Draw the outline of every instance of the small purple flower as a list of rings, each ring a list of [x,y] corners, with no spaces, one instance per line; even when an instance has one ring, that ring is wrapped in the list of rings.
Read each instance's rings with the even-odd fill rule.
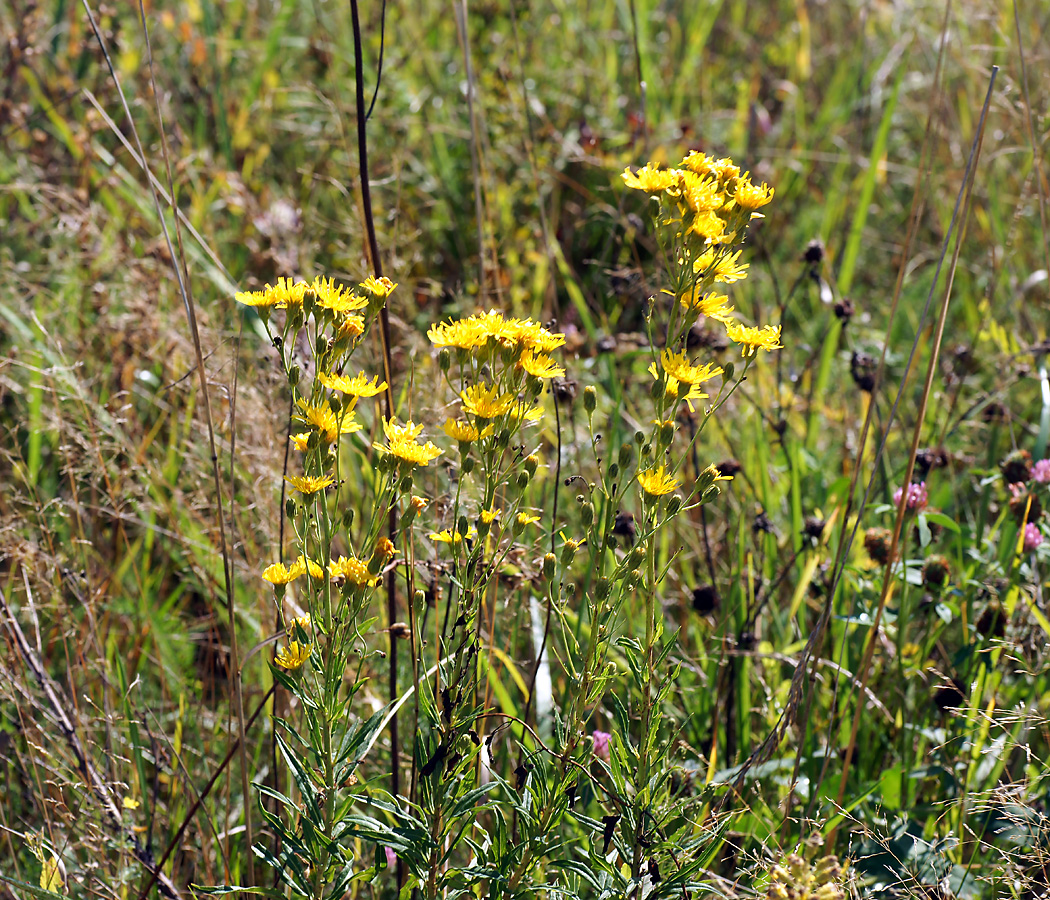
[[[610,749],[611,733],[595,730],[592,735],[593,744],[593,748],[595,756],[605,761],[609,761],[610,755]]]
[[[395,852],[390,846],[384,847],[387,864],[389,868],[393,868],[396,866],[398,857]]]
[[[1030,523],[1025,526],[1023,546],[1026,551],[1033,551],[1044,542],[1044,537],[1037,525]]]
[[[906,508],[910,511],[922,510],[926,507],[928,499],[927,489],[924,481],[918,483],[912,482],[908,487],[907,491]],[[899,505],[903,492],[903,488],[897,488],[893,496],[893,503]]]
[[[1050,483],[1050,459],[1042,459],[1035,462],[1032,467],[1032,479],[1038,483]]]

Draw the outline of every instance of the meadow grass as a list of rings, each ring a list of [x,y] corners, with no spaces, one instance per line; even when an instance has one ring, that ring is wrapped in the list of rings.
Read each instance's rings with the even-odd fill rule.
[[[529,443],[544,465],[528,490],[544,536],[506,558],[478,603],[477,709],[505,720],[470,719],[490,745],[474,775],[500,802],[457,808],[467,830],[447,860],[417,864],[449,879],[444,895],[700,896],[842,896],[803,884],[816,870],[861,896],[1037,897],[1050,879],[1046,807],[1048,609],[1042,535],[1050,397],[1044,358],[1050,245],[1046,234],[1047,19],[1039,4],[698,3],[627,0],[621,3],[387,4],[362,8],[365,96],[374,226],[384,272],[400,285],[389,301],[389,359],[375,334],[355,348],[354,367],[390,380],[392,410],[437,432],[455,409],[427,328],[493,306],[566,335],[557,359],[567,370]],[[348,6],[192,2],[146,7],[156,95],[137,9],[92,7],[134,121],[133,131],[83,6],[61,2],[0,8],[7,46],[0,58],[0,346],[2,600],[0,876],[13,897],[57,889],[136,897],[164,856],[160,889],[275,883],[247,839],[276,852],[274,791],[306,802],[277,719],[302,724],[303,704],[271,661],[290,639],[261,571],[293,559],[294,517],[285,516],[290,364],[312,380],[318,360],[308,339],[275,351],[259,318],[233,298],[282,277],[330,276],[352,288],[372,273],[358,172],[354,43]],[[573,720],[582,702],[574,654],[595,636],[593,546],[563,566],[563,543],[608,517],[626,556],[630,531],[646,532],[642,505],[586,507],[616,451],[653,422],[651,298],[673,285],[646,198],[619,178],[625,166],[676,164],[690,148],[730,157],[776,190],[743,246],[749,277],[726,290],[744,322],[782,324],[782,349],[763,355],[692,446],[703,415],[677,416],[688,480],[712,464],[733,477],[709,503],[676,516],[648,544],[651,591],[623,592],[602,700]],[[417,845],[390,802],[392,746],[386,713],[358,773],[352,841],[354,896],[396,896]],[[432,629],[454,588],[445,557],[423,544],[391,616],[378,592],[355,650],[354,720],[363,726],[389,702],[390,627],[417,614]],[[436,649],[402,643],[396,671],[402,782],[433,759],[442,709],[419,698]],[[341,445],[339,507],[357,511],[351,534],[370,533],[383,414],[379,405]],[[414,479],[427,529],[450,529],[460,475],[454,444]],[[710,319],[687,345],[700,361],[743,363]],[[574,813],[537,824],[528,815],[569,783],[572,764],[581,772]],[[518,854],[483,869],[482,833],[498,835]],[[563,601],[552,602],[542,577],[545,552],[557,553]],[[567,738],[566,720],[583,730],[572,757],[539,751]],[[174,273],[184,258],[198,345]],[[638,730],[651,717],[653,676],[663,690],[658,728]],[[911,505],[893,495],[908,479],[926,486]],[[647,648],[680,628],[660,664]],[[664,817],[649,835],[640,796]],[[849,877],[817,862],[827,854],[848,865]],[[163,240],[150,178],[173,243]],[[679,885],[679,854],[697,864]],[[662,778],[634,783],[652,765]]]

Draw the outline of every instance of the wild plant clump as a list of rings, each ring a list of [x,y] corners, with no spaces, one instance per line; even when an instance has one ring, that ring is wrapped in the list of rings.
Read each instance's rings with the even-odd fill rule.
[[[614,447],[601,442],[608,403],[590,383],[582,391],[595,479],[574,475],[559,484],[559,448],[539,428],[551,417],[551,381],[566,376],[565,337],[553,328],[491,310],[433,325],[428,332],[449,403],[429,410],[390,384],[390,376],[358,371],[353,358],[397,285],[371,277],[356,292],[321,276],[309,283],[287,279],[235,299],[256,311],[281,357],[294,412],[293,442],[299,462],[286,506],[296,549],[264,569],[283,627],[270,667],[275,683],[291,697],[290,715],[275,721],[281,757],[295,781],[293,793],[259,785],[276,844],[254,847],[294,897],[342,897],[356,882],[395,877],[402,896],[449,897],[473,892],[482,881],[490,897],[532,897],[540,889],[600,896],[680,896],[696,883],[714,831],[709,809],[674,797],[677,771],[670,756],[676,721],[667,703],[678,673],[676,631],[667,629],[660,588],[676,559],[661,537],[673,521],[713,501],[727,475],[694,464],[705,428],[746,376],[759,351],[779,348],[780,328],[739,323],[719,288],[747,277],[740,249],[750,220],[772,197],[772,188],[754,186],[732,161],[692,153],[676,168],[624,172],[626,185],[651,194],[655,224],[666,258],[669,288],[648,303],[651,405],[646,424]],[[518,677],[523,705],[492,703],[489,671],[498,611],[529,618],[530,609],[510,611],[524,599],[541,612],[542,636],[533,673]],[[382,710],[366,710],[363,693],[381,654],[366,637],[377,627],[380,584],[408,600],[402,622],[391,604],[387,631],[408,648],[411,685]],[[688,335],[700,316],[720,324],[745,357],[741,367],[694,358]],[[561,704],[537,714],[537,673],[553,653],[570,687]],[[411,723],[409,747],[393,743],[382,761],[380,734],[396,715]],[[577,493],[571,534],[556,499],[566,485]],[[308,378],[294,358],[303,341],[314,350],[315,372]],[[366,486],[364,505],[348,506],[343,488],[347,479]],[[370,431],[382,433],[353,458],[342,449]],[[596,710],[612,710],[613,730],[595,728]],[[644,628],[627,630],[628,610],[642,611]],[[363,402],[379,398],[387,411],[369,416]],[[348,472],[349,461],[366,458],[372,468]],[[627,523],[623,509],[641,511]]]

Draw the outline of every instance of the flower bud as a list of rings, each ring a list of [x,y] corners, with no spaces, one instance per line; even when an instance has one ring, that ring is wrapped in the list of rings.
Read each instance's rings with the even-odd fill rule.
[[[440,348],[438,355],[438,363],[439,367],[443,373],[447,373],[449,371],[451,364],[451,354],[447,347]]]
[[[632,568],[640,566],[645,559],[646,549],[643,544],[636,544],[632,549],[627,559],[627,565]]]
[[[531,454],[524,460],[524,468],[530,477],[534,476],[537,470],[539,463],[539,459],[535,454]]]
[[[473,471],[475,464],[473,457],[467,456],[462,460],[462,467],[463,473],[469,475]]]
[[[587,502],[583,504],[581,511],[581,516],[584,527],[589,527],[593,524],[595,513],[593,503]]]
[[[546,553],[543,558],[542,571],[545,578],[550,579],[554,577],[556,570],[556,559],[553,553]]]
[[[421,611],[424,609],[426,601],[426,595],[424,591],[417,589],[413,595],[413,603],[414,607],[417,611]]]
[[[293,519],[297,516],[297,504],[293,498],[290,497],[286,499],[285,506],[285,512],[288,518]]]
[[[337,395],[330,397],[329,404],[332,411],[337,415],[341,412],[342,404],[341,398]]]
[[[617,461],[621,469],[626,469],[631,463],[633,456],[633,449],[630,443],[623,443],[619,449]]]
[[[664,421],[660,423],[658,435],[659,444],[662,446],[668,446],[673,442],[675,431],[674,423],[670,421]]]
[[[584,406],[586,411],[589,415],[593,414],[596,408],[597,400],[597,392],[593,385],[588,385],[584,391]]]
[[[620,465],[616,462],[614,462],[609,465],[608,473],[610,478],[614,480],[618,478],[620,473]]]
[[[668,499],[667,506],[667,511],[670,516],[674,516],[680,511],[682,504],[681,498],[677,495],[673,495]]]
[[[457,522],[457,532],[461,535],[467,535],[469,532],[468,521],[466,515],[460,515],[460,516]]]
[[[328,340],[323,334],[319,334],[315,342],[315,355],[319,358],[324,355],[328,347]]]
[[[402,494],[406,494],[410,493],[413,486],[413,478],[411,472],[407,472],[400,480],[399,485],[399,490]]]
[[[660,379],[653,382],[650,387],[650,394],[652,399],[657,401],[665,394],[665,388],[663,379]]]
[[[731,361],[724,364],[722,376],[723,383],[728,383],[733,380],[735,372],[735,363]]]
[[[640,430],[635,432],[634,437],[634,443],[640,447],[645,443],[646,437],[644,433]]]
[[[355,511],[353,507],[349,507],[343,511],[342,522],[343,528],[349,530],[352,526],[355,515]]]
[[[529,473],[526,471],[521,471],[516,477],[516,486],[519,491],[523,491],[528,486],[529,480]]]
[[[294,387],[299,383],[301,376],[301,371],[299,365],[293,364],[288,372],[288,381],[290,385]]]
[[[612,589],[611,581],[607,577],[603,576],[597,580],[595,587],[595,594],[597,599],[601,602],[607,600],[611,593]]]

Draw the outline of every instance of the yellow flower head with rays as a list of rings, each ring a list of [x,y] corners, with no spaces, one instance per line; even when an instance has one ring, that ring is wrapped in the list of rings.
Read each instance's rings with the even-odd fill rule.
[[[444,432],[451,438],[461,443],[469,443],[491,435],[494,430],[493,425],[489,424],[480,430],[470,423],[448,418],[443,427]]]
[[[502,509],[494,509],[481,510],[480,515],[481,521],[487,524],[490,524],[501,515]]]
[[[755,185],[747,178],[740,180],[733,195],[733,200],[736,206],[745,211],[752,211],[760,208],[770,203],[775,191],[763,182],[760,187]]]
[[[326,443],[334,443],[340,434],[346,434],[355,432],[361,429],[361,425],[356,420],[351,410],[340,415],[336,414],[327,401],[316,406],[300,399],[299,404],[300,410],[299,419],[314,426]]]
[[[491,419],[507,414],[514,405],[516,399],[509,393],[500,394],[498,388],[493,385],[478,384],[467,388],[460,395],[464,410],[478,418]]]
[[[523,512],[517,514],[517,521],[520,525],[524,526],[537,523],[540,521],[540,516],[528,514]]]
[[[546,379],[565,376],[565,369],[557,365],[548,355],[542,354],[537,355],[530,347],[524,351],[518,363],[520,367],[530,374],[537,378]]]
[[[644,191],[648,193],[658,193],[678,185],[681,175],[680,171],[673,169],[661,169],[657,164],[650,162],[645,166],[632,173],[629,167],[625,169],[621,176],[624,182],[628,188]]]
[[[301,643],[295,639],[288,642],[285,649],[275,656],[274,662],[282,668],[293,671],[302,667],[310,655],[313,647],[309,644]]]
[[[320,306],[336,313],[347,313],[367,307],[367,300],[350,291],[344,286],[335,284],[334,279],[319,276],[311,283],[310,288]]]
[[[295,565],[301,572],[309,572],[311,578],[318,579],[324,577],[324,570],[316,561],[307,559],[304,555],[300,554],[296,561]]]
[[[330,486],[334,483],[334,479],[329,474],[324,476],[298,476],[286,477],[285,480],[295,489],[306,496],[310,496],[319,492]]]
[[[348,313],[337,318],[336,323],[337,336],[344,339],[355,339],[364,334],[364,319],[359,315]]]
[[[771,351],[780,348],[781,327],[777,325],[769,325],[762,327],[747,326],[739,323],[729,323],[726,327],[728,337],[735,343],[741,346],[743,356],[752,356],[759,350]]]
[[[304,282],[293,282],[291,278],[279,277],[275,285],[266,284],[262,292],[238,292],[235,296],[235,300],[243,305],[282,308],[301,305],[309,286]]]
[[[643,471],[638,474],[638,481],[646,493],[655,496],[660,496],[668,494],[677,489],[680,484],[679,480],[666,472],[664,464],[656,468]]]
[[[341,556],[329,564],[329,572],[332,579],[336,581],[341,581],[359,587],[372,586],[378,582],[378,578],[370,573],[367,562],[351,557]]]
[[[683,296],[681,300],[682,306],[697,314],[726,323],[731,320],[732,306],[727,306],[728,296],[712,292],[700,293],[695,292]]]
[[[709,364],[694,366],[685,350],[675,354],[666,349],[661,352],[660,362],[665,372],[673,379],[691,385],[700,384],[722,373],[723,369]]]
[[[387,297],[395,290],[398,285],[385,276],[381,276],[377,278],[370,276],[363,282],[359,286],[367,292],[377,299],[383,299]]]
[[[713,274],[716,282],[731,284],[747,277],[748,264],[740,264],[739,260],[742,250],[729,254],[712,247],[696,258],[693,264],[693,272],[704,277]]]
[[[262,574],[262,578],[268,582],[275,585],[282,585],[287,584],[304,574],[305,569],[300,569],[296,563],[290,567],[286,567],[281,563],[276,563],[267,567]]]
[[[465,537],[469,539],[475,536],[476,532],[471,528],[466,535],[458,533],[454,533],[447,529],[439,532],[430,533],[427,537],[436,542],[454,544],[460,543]]]
[[[393,455],[414,466],[426,466],[444,451],[429,441],[424,444],[419,444],[418,439],[423,430],[423,425],[417,425],[410,421],[403,425],[392,419],[383,421],[384,431],[389,445],[385,449]]]
[[[362,370],[358,375],[351,377],[343,375],[334,375],[322,372],[318,376],[319,382],[327,388],[356,397],[374,397],[387,389],[387,382],[378,383],[378,376],[374,376],[371,380]]]

